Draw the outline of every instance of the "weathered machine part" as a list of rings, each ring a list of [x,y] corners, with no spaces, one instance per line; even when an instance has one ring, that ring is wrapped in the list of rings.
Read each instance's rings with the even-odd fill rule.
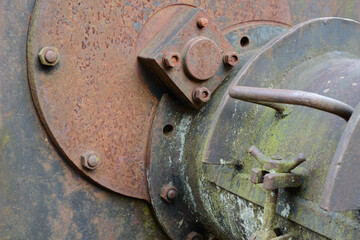
[[[217,27],[215,22],[206,14],[204,10],[182,5],[166,9],[166,14],[171,14],[171,18],[166,22],[162,13],[154,16],[150,23],[146,25],[143,31],[149,31],[155,28],[160,30],[153,36],[146,36],[151,39],[145,39],[147,43],[143,50],[139,53],[138,58],[147,68],[152,73],[168,86],[177,98],[189,106],[196,108],[200,108],[205,101],[194,97],[196,89],[207,88],[208,94],[204,98],[210,98],[210,94],[219,86],[231,69],[239,63],[239,56],[222,33]]]
[[[145,27],[158,14],[168,15],[162,20],[167,21],[172,17],[173,9],[182,6],[203,9],[238,54],[225,54],[220,63],[236,71],[262,46],[270,39],[286,31],[290,26],[315,17],[328,16],[341,16],[359,20],[360,3],[356,1],[278,0],[211,1],[195,0],[176,1],[66,0],[25,0],[21,1],[3,0],[0,4],[0,162],[1,167],[0,176],[0,239],[168,239],[154,221],[147,202],[122,196],[117,193],[150,201],[145,170],[145,155],[149,133],[155,113],[161,97],[169,89],[164,87],[139,64],[137,57],[150,37],[157,34],[156,27],[146,32]],[[212,138],[202,138],[208,131],[209,112],[218,110],[218,104],[234,76],[233,74],[224,80],[214,92],[203,88],[197,89],[193,97],[205,107],[196,113],[179,106],[169,97],[161,101],[170,101],[169,106],[178,106],[163,112],[170,112],[181,108],[184,116],[204,125],[189,123],[189,131],[195,131],[192,137],[187,133],[184,141],[202,149],[201,140],[207,141]],[[213,219],[200,216],[196,213],[197,218],[205,218],[198,230],[190,230],[185,239],[215,239],[232,226],[227,223],[233,220],[219,214]],[[169,191],[159,200],[171,207],[173,203],[185,200],[191,205],[186,190],[178,196],[172,184],[158,187]],[[177,137],[178,125],[166,124],[160,131],[169,138]],[[227,201],[226,196],[234,196],[217,187],[213,198],[223,202]],[[209,165],[192,164],[190,180],[194,178]],[[206,30],[209,24],[209,19],[201,18],[196,23],[199,29]],[[163,61],[169,68],[178,66],[181,62],[173,63],[167,55]],[[199,213],[222,205],[202,207],[202,202],[198,201]],[[288,109],[279,109],[278,117],[289,117]],[[79,170],[98,184],[89,183],[79,175]],[[336,163],[334,171],[339,177],[346,168],[339,169]],[[353,219],[354,211],[344,214],[343,219]],[[350,126],[348,132],[348,139],[357,136]],[[336,162],[348,162],[349,152]],[[223,221],[225,228],[220,228],[211,222]],[[352,148],[354,142],[345,139],[343,144]],[[237,162],[233,168],[240,172],[242,166]],[[303,238],[318,238],[314,233]],[[27,38],[28,24],[32,21],[32,25]],[[201,81],[195,72],[189,69],[194,77]],[[168,149],[177,148],[168,141]],[[234,236],[230,230],[224,239]],[[28,74],[32,83],[31,90],[28,85]],[[26,61],[26,39],[29,47]],[[30,95],[30,89],[35,102],[35,109]],[[97,185],[113,190],[107,192]],[[236,212],[246,216],[249,211]],[[172,94],[173,99],[180,99],[176,94]],[[175,59],[180,53],[172,52]],[[209,230],[220,234],[208,234]],[[223,130],[231,129],[225,124]],[[184,149],[182,156],[188,155]],[[336,221],[329,216],[328,221]],[[53,51],[44,51],[49,47]],[[333,231],[330,224],[328,231]]]
[[[289,5],[277,1],[262,8],[263,3],[248,3],[247,8],[243,10],[221,6],[214,10],[210,2],[187,1],[176,4],[170,2],[158,4],[144,1],[122,4],[114,0],[106,2],[96,1],[76,2],[68,0],[62,1],[48,1],[38,0],[35,5],[28,35],[28,74],[33,99],[41,120],[52,141],[69,162],[95,182],[104,187],[121,194],[150,201],[147,185],[145,162],[146,148],[152,121],[159,99],[166,89],[145,71],[136,58],[167,22],[178,21],[173,17],[179,9],[191,19],[190,12],[207,15],[200,8],[211,9],[207,22],[197,18],[194,25],[187,25],[194,33],[187,37],[189,41],[191,36],[207,37],[206,41],[216,53],[215,42],[219,50],[229,51],[220,54],[231,54],[235,52],[241,53],[239,66],[243,65],[248,57],[246,53],[259,47],[265,42],[287,30],[291,22]],[[191,89],[190,101],[199,106],[208,101],[217,83],[209,84],[210,88],[203,89],[211,80],[192,80],[194,85],[200,85],[201,95],[197,95],[198,89]],[[58,49],[56,66],[43,66],[38,55],[46,45]],[[81,154],[87,151],[98,152],[102,163],[95,169],[90,171],[81,164]],[[167,71],[175,71],[177,65],[182,68],[184,61],[178,57],[179,62],[172,62],[170,56],[176,59],[181,49],[170,50],[169,54],[165,54],[162,59]],[[248,45],[243,47],[238,42],[226,40],[216,26],[220,29],[227,27],[225,36],[235,40],[241,33],[254,40]],[[200,40],[200,47],[205,41],[201,38],[191,44],[188,61],[192,61],[191,53],[196,51]],[[227,71],[235,67],[228,66],[220,58],[218,75],[222,69]],[[258,9],[260,15],[254,16],[252,12],[248,12],[248,7]],[[227,15],[221,18],[216,15],[226,10]],[[265,37],[257,37],[261,32],[267,32]],[[196,75],[190,66],[188,70]],[[118,13],[112,9],[120,9]],[[246,25],[238,24],[246,21]],[[227,42],[232,42],[230,47]]]
[[[257,160],[261,167],[260,168],[252,169],[251,182],[255,184],[263,183],[263,187],[267,189],[267,190],[264,208],[263,221],[261,228],[250,237],[251,240],[269,240],[281,237],[281,239],[291,239],[293,235],[289,234],[277,236],[274,226],[276,214],[276,210],[278,197],[279,188],[288,188],[299,187],[302,183],[303,180],[299,174],[291,173],[291,171],[306,160],[303,154],[300,153],[298,157],[291,161],[284,160],[279,157],[273,158],[275,157],[269,158],[264,155],[254,145],[249,149],[249,153]]]
[[[257,166],[247,152],[250,146],[257,145],[266,155],[277,154],[286,159],[296,158],[297,153],[302,152],[308,158],[301,166],[292,170],[293,175],[279,176],[270,185],[280,187],[273,227],[278,239],[357,239],[359,235],[358,207],[353,201],[356,197],[356,193],[343,203],[349,211],[343,212],[330,212],[320,208],[322,200],[326,194],[324,188],[326,176],[337,173],[331,167],[335,158],[339,161],[337,148],[344,150],[341,145],[351,142],[355,149],[359,141],[355,130],[357,125],[357,111],[352,109],[360,102],[359,84],[360,51],[358,41],[360,37],[360,26],[358,22],[339,18],[323,18],[313,20],[297,25],[288,32],[272,41],[250,59],[237,74],[234,70],[213,95],[210,101],[199,111],[191,111],[174,102],[170,97],[164,97],[159,107],[154,121],[149,148],[150,167],[149,174],[150,194],[155,213],[161,225],[172,238],[179,239],[186,236],[186,232],[196,231],[205,236],[213,235],[221,239],[247,239],[261,227],[267,190],[260,185],[251,183],[251,170]],[[251,103],[235,100],[229,97],[229,90],[237,88],[234,86],[276,89],[289,89],[305,92],[311,92],[310,96],[330,102],[338,104],[342,118],[316,109],[290,105],[283,109],[283,114],[279,114],[272,109],[253,103],[255,99],[248,99]],[[179,195],[175,205],[166,205],[160,200],[161,187],[170,183],[174,184],[179,191]],[[337,182],[338,186],[354,176],[345,177],[348,167],[345,163]],[[252,173],[256,181],[262,181],[263,172],[260,168]],[[347,182],[346,191],[357,190],[357,184],[352,181]],[[171,135],[163,135],[163,127],[169,124],[173,127]],[[356,165],[354,172],[358,166],[353,155],[343,155],[351,157],[345,161]],[[333,191],[332,199],[340,200],[342,191]],[[316,107],[328,110],[327,105],[320,104]],[[180,222],[184,228],[175,228]],[[264,98],[260,104],[268,104]],[[279,160],[279,156],[274,156],[273,160]],[[295,187],[282,189],[286,186]],[[340,113],[336,110],[331,112]]]

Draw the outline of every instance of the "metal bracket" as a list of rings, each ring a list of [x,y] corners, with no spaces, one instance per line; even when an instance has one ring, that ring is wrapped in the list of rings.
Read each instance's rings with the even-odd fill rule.
[[[166,23],[163,18],[153,22],[163,25],[161,29],[152,39],[148,39],[148,43],[142,51],[138,54],[138,58],[153,75],[158,78],[168,87],[175,97],[187,105],[195,108],[199,108],[206,102],[210,100],[210,96],[221,83],[232,68],[240,62],[240,58],[223,34],[217,27],[215,22],[207,15],[203,9],[182,6],[178,6],[176,11]],[[149,24],[145,26],[145,30],[156,27]]]
[[[261,164],[261,169],[253,169],[251,180],[254,184],[263,183],[263,187],[267,189],[265,205],[264,206],[264,211],[263,224],[261,228],[251,236],[250,240],[273,240],[278,238],[274,230],[274,224],[276,213],[276,209],[278,197],[278,189],[281,188],[297,187],[301,185],[303,180],[300,174],[292,173],[290,171],[295,168],[306,160],[303,154],[300,153],[298,157],[291,161],[282,160],[278,156],[278,160],[272,159],[267,157],[263,154],[253,145],[249,150],[250,154]],[[259,174],[265,174],[263,178],[259,177]]]

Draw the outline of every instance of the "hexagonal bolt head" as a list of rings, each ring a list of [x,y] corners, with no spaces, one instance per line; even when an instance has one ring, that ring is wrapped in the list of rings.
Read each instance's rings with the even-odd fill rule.
[[[230,66],[234,67],[235,66],[240,62],[240,58],[238,53],[234,52],[227,54],[223,56],[223,60],[224,64]]]
[[[59,53],[56,47],[45,47],[41,49],[38,55],[40,60],[41,64],[47,66],[55,66],[57,63],[59,59]]]
[[[203,240],[203,239],[202,235],[196,232],[192,232],[188,234],[186,240]]]
[[[178,193],[178,192],[177,188],[172,185],[167,185],[162,188],[161,193],[160,195],[163,200],[169,203],[170,203],[176,200]]]
[[[197,20],[197,25],[199,28],[203,28],[207,26],[209,21],[208,20],[207,18],[201,18]]]
[[[181,57],[179,53],[175,52],[169,52],[165,54],[164,54],[163,58],[163,62],[166,67],[170,68],[179,66],[181,61]]]
[[[90,151],[81,155],[81,165],[90,170],[92,170],[98,167],[100,163],[100,158],[98,153],[91,151]]]
[[[198,87],[193,90],[193,98],[196,102],[203,103],[208,102],[210,100],[211,96],[211,92],[205,87]]]

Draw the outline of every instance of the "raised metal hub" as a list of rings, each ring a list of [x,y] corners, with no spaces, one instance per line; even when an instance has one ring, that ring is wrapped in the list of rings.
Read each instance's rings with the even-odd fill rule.
[[[192,40],[189,44],[189,46],[185,56],[185,61],[186,69],[191,78],[202,81],[206,80],[214,76],[218,70],[221,63],[221,51],[215,42],[209,39],[205,38],[199,38]]]

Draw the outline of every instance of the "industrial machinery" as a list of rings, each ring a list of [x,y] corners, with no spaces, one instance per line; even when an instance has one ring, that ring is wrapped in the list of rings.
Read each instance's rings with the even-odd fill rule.
[[[191,0],[178,1],[114,0],[1,0],[0,8],[0,239],[129,239],[220,240],[233,239],[274,240],[297,239],[360,239],[360,21],[360,1],[272,0],[215,1]]]

